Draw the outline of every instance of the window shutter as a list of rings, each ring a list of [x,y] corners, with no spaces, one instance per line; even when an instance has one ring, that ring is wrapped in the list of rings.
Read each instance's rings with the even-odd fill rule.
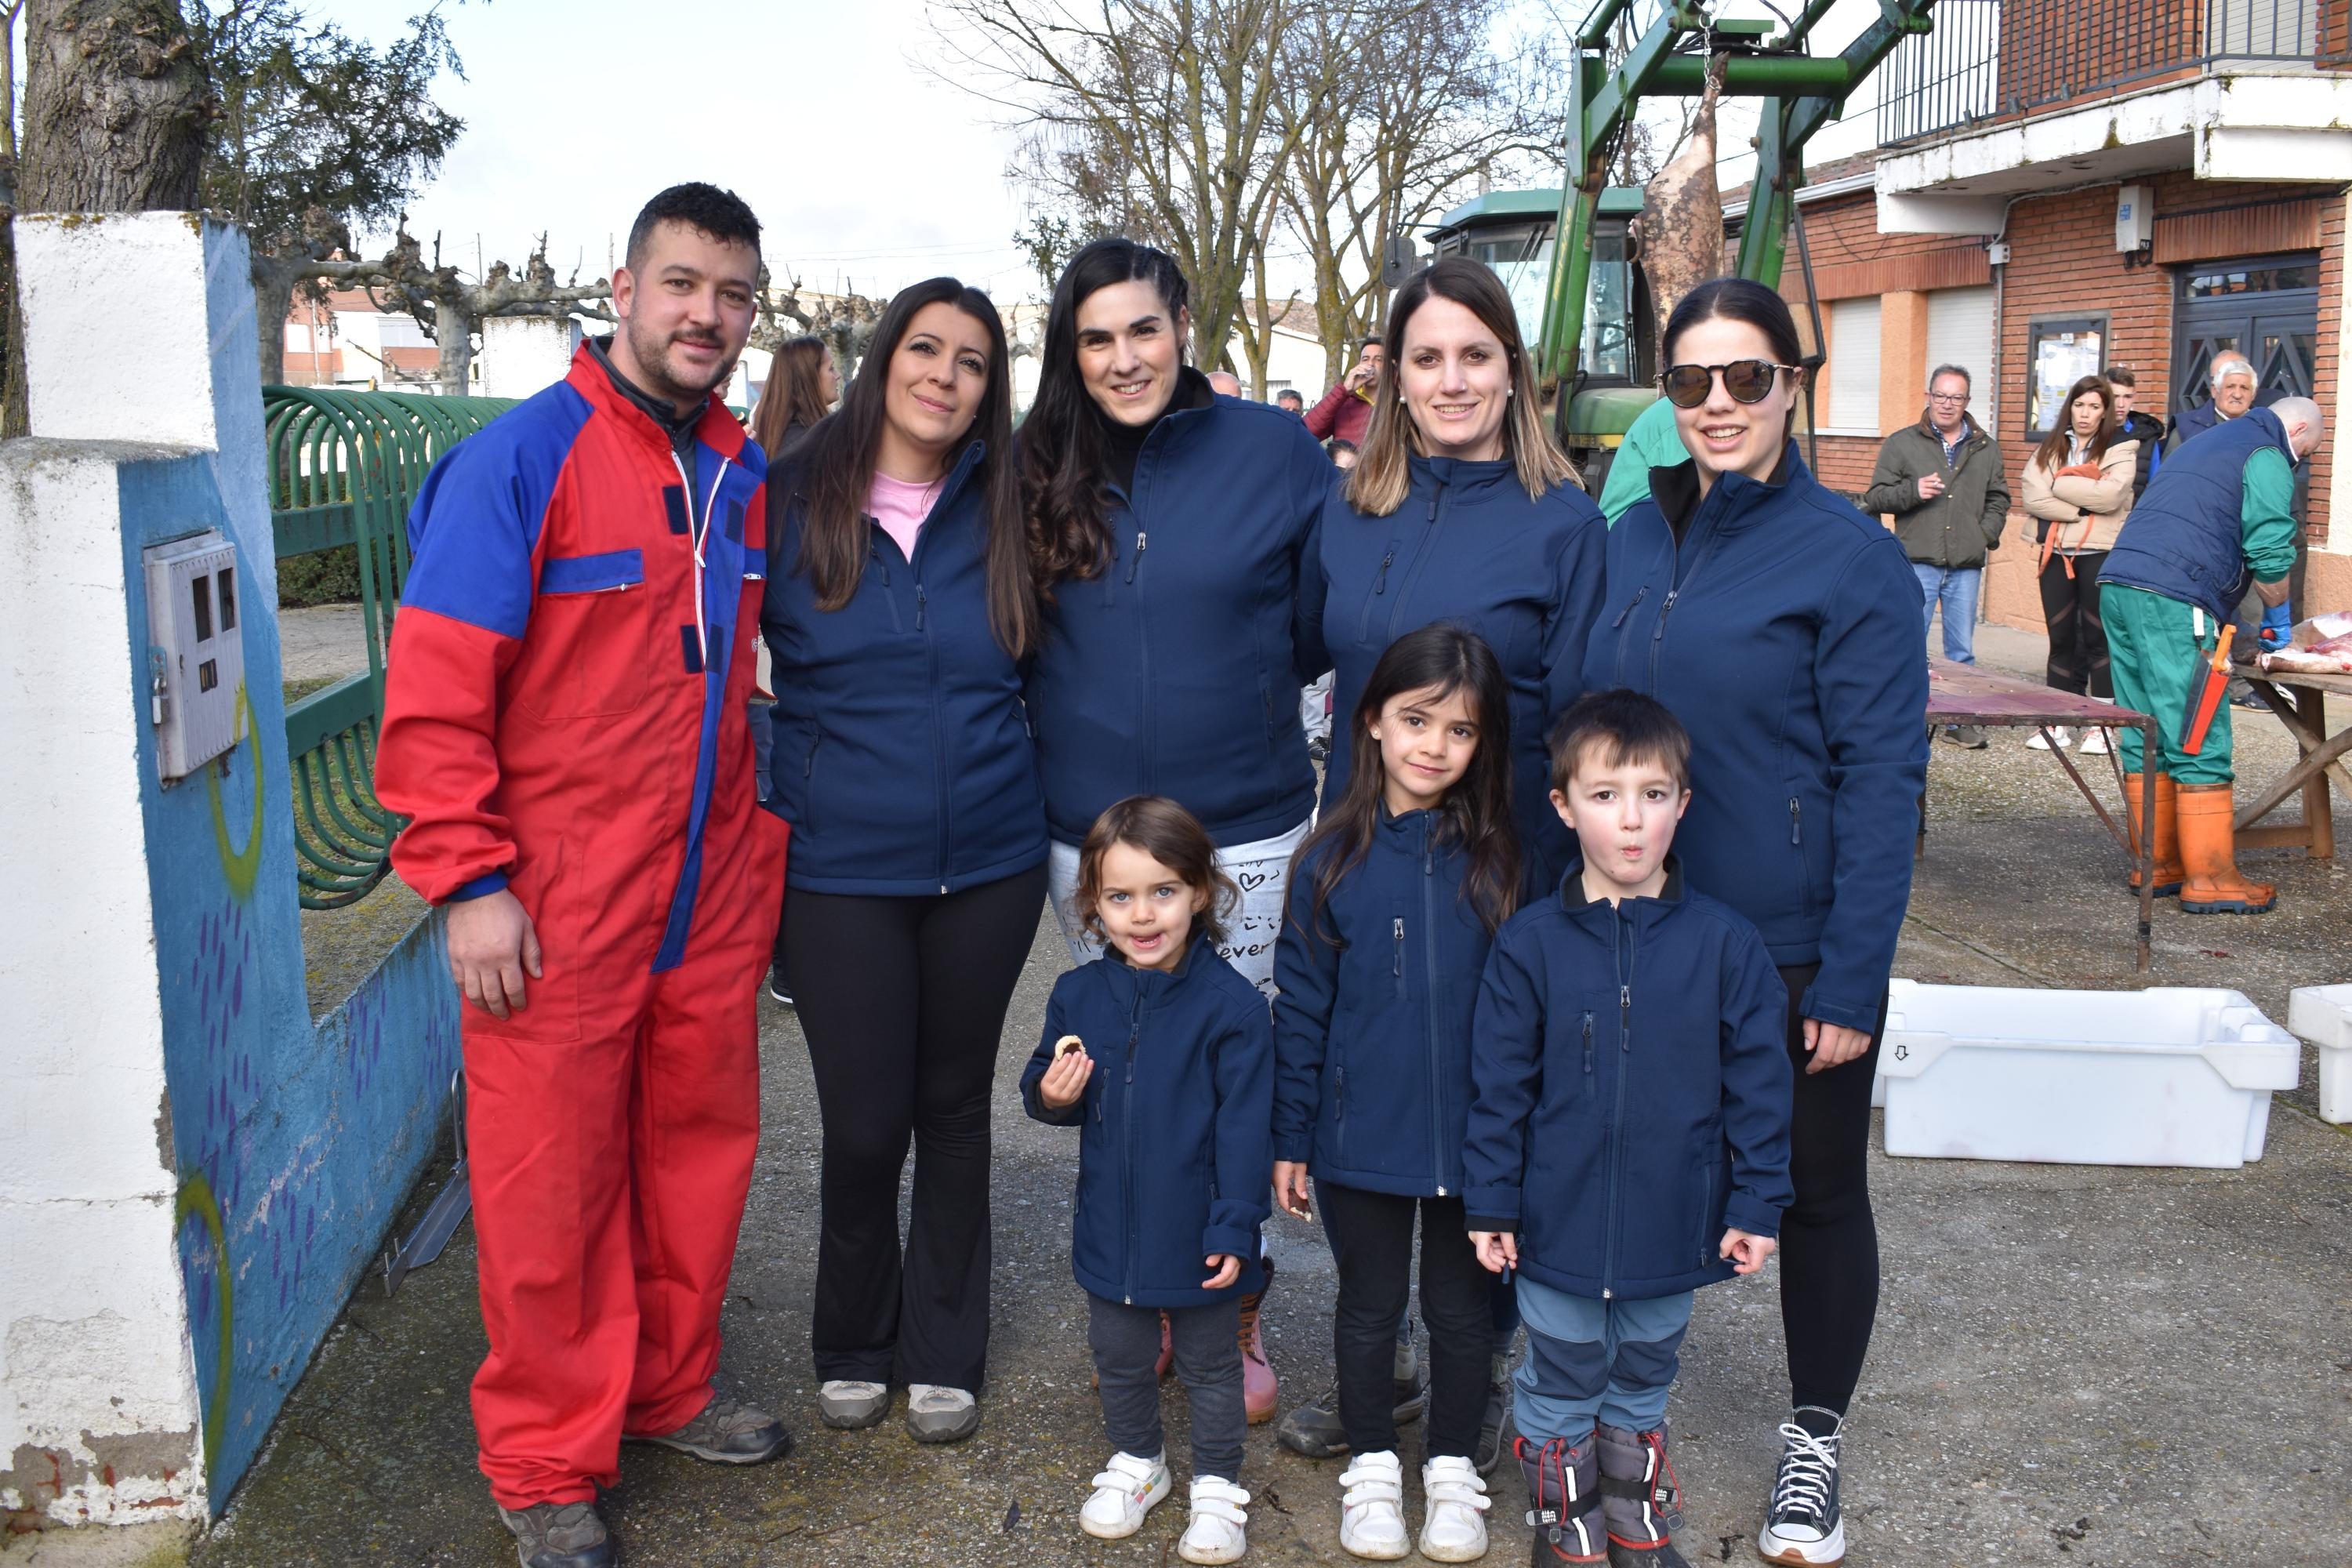
[[[1927,368],[1930,375],[1938,364],[1958,364],[1971,374],[1971,414],[1988,431],[1999,428],[1996,416],[1998,386],[1993,375],[1995,323],[1993,289],[1990,285],[1933,290],[1927,296]]]
[[[1827,426],[1837,431],[1879,433],[1880,300],[1874,297],[1832,301],[1830,307]]]

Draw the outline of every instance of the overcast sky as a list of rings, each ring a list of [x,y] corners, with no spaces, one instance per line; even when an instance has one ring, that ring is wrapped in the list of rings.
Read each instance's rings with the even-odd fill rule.
[[[1021,198],[1005,178],[1013,140],[989,105],[924,73],[935,48],[919,0],[500,0],[452,6],[448,29],[465,61],[467,80],[445,79],[437,96],[468,125],[438,179],[412,206],[411,228],[429,249],[437,228],[448,258],[471,273],[476,254],[520,262],[543,229],[559,275],[601,276],[638,205],[676,180],[704,178],[737,190],[761,217],[771,268],[827,290],[844,282],[874,296],[932,274],[951,272],[1009,300],[1043,292],[1011,238],[1026,219]],[[310,13],[381,44],[424,0],[314,0]],[[1867,146],[1870,115],[1859,97],[1849,122],[1817,138],[1810,155],[1816,163]],[[1874,0],[1841,0],[1815,37],[1827,48],[1841,47],[1875,15]],[[1753,111],[1733,104],[1723,123],[1724,184],[1748,177],[1736,159],[1753,126]],[[1764,13],[1759,0],[1737,0],[1727,11]]]

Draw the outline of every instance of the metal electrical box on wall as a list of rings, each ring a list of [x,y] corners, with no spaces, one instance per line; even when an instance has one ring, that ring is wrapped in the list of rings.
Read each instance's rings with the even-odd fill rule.
[[[2118,252],[2134,252],[2153,245],[2153,215],[2149,186],[2140,184],[2126,184],[2119,187],[2117,197],[2115,246]]]
[[[211,531],[148,548],[142,552],[150,637],[150,718],[156,730],[155,753],[160,779],[167,785],[193,773],[236,744],[239,699],[244,685],[244,660],[239,622],[241,589],[235,549],[220,531]]]

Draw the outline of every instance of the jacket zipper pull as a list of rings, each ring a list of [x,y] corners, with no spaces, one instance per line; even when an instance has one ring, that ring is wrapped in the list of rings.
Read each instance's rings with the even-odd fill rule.
[[[1621,984],[1621,1048],[1630,1054],[1630,984]]]
[[[1142,555],[1148,545],[1148,532],[1139,529],[1134,553],[1130,557],[1129,564],[1124,579],[1124,583],[1131,584],[1134,581]]]
[[[879,572],[883,584],[887,587],[890,585],[891,581],[887,563],[879,552],[877,544],[869,543],[869,553]]]
[[[1400,917],[1393,921],[1394,947],[1393,951],[1392,975],[1402,978],[1403,972],[1404,921]]]
[[[1646,596],[1647,588],[1646,584],[1641,588],[1612,624],[1612,630],[1620,629],[1633,612]]]
[[[814,762],[822,742],[822,736],[820,732],[810,746],[804,763],[804,779],[813,777]]]
[[[1592,1011],[1587,1010],[1582,1013],[1583,1070],[1589,1078],[1595,1069],[1593,1034],[1594,1030]]]
[[[1135,1060],[1138,1038],[1139,1035],[1139,1022],[1132,1026],[1128,1045],[1125,1079],[1127,1084],[1131,1085],[1134,1080]]]
[[[1801,805],[1799,798],[1791,796],[1789,802],[1789,810],[1791,826],[1790,844],[1795,845],[1801,844]]]
[[[1394,550],[1391,549],[1384,555],[1380,566],[1372,591],[1375,595],[1383,595],[1386,577],[1395,553]]]
[[[923,585],[919,583],[917,586],[917,614],[915,625],[918,631],[925,630],[926,625],[927,595]]]

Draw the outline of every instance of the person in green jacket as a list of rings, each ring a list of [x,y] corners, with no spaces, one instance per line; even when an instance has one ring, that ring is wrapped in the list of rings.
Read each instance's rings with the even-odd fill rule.
[[[1611,527],[1633,505],[1650,496],[1649,475],[1653,468],[1677,466],[1690,460],[1690,454],[1679,436],[1672,404],[1661,396],[1651,404],[1630,426],[1609,468],[1599,506]]]

